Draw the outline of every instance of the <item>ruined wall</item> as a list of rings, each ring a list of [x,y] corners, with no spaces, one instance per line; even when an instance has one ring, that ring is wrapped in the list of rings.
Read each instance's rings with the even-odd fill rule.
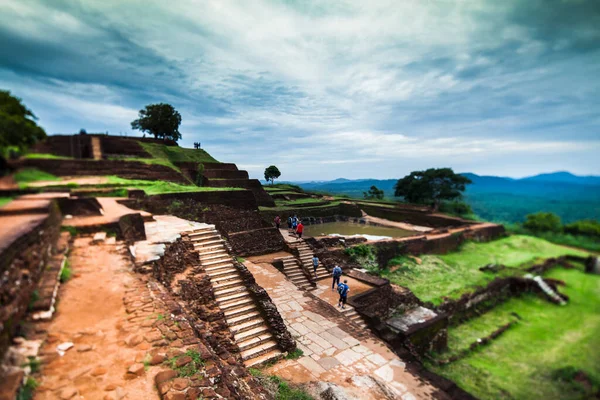
[[[140,140],[129,138],[112,136],[100,135],[100,142],[103,158],[106,158],[112,156],[129,156],[145,158],[152,158],[152,156],[147,152],[144,149],[140,144]]]
[[[38,219],[10,243],[2,243],[2,249],[0,253],[0,276],[2,280],[0,287],[0,358],[4,353],[20,322],[28,311],[28,306],[31,301],[45,266],[51,254],[50,250],[57,241],[60,233],[61,216],[56,204],[52,203],[46,216]]]
[[[359,208],[353,204],[342,203],[336,206],[326,207],[300,207],[283,210],[261,210],[261,214],[265,220],[271,223],[278,214],[284,223],[286,222],[288,216],[292,216],[297,215],[301,220],[306,221],[310,224],[314,223],[335,222],[338,218],[341,220],[346,217],[360,218],[362,215]]]
[[[245,256],[265,254],[282,250],[284,246],[284,240],[279,231],[260,217],[252,191],[229,191],[222,192],[175,193],[128,200],[127,204],[134,208],[147,210],[155,214],[171,214],[181,218],[215,225],[218,230],[226,237],[237,255]]]
[[[255,179],[239,179],[241,178],[233,179],[223,179],[207,178],[205,173],[204,186],[213,187],[233,187],[250,189],[254,195],[257,204],[261,206],[270,207],[274,207],[275,205],[274,201],[268,193],[264,189],[259,180]],[[223,170],[219,172],[214,173],[227,173]]]
[[[360,208],[365,211],[368,215],[386,219],[393,221],[410,223],[414,225],[431,227],[435,228],[444,227],[455,227],[473,223],[472,222],[453,217],[425,212],[410,206],[404,208],[400,205],[395,208],[383,207],[378,207],[374,205],[361,204]]]
[[[44,140],[35,144],[30,151],[33,153],[46,154],[52,154],[57,156],[78,158],[92,158],[91,135],[54,135],[48,137]]]
[[[191,184],[182,174],[177,171],[166,166],[155,164],[146,164],[142,162],[134,161],[108,160],[97,161],[91,160],[65,159],[19,159],[10,163],[13,168],[36,168],[57,176],[79,176],[102,175],[116,175],[123,178],[130,179],[157,180],[169,181],[184,184]]]

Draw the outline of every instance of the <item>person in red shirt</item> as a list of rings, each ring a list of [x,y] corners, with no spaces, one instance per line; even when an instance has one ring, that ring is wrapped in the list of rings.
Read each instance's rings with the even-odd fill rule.
[[[296,228],[296,232],[298,236],[298,238],[301,238],[302,236],[304,227],[301,221],[300,220]]]

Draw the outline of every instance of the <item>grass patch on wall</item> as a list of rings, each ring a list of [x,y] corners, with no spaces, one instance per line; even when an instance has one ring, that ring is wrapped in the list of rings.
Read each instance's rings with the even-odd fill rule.
[[[483,272],[478,269],[486,264],[502,264],[509,267],[522,268],[532,265],[544,259],[568,254],[587,256],[586,252],[568,248],[554,244],[539,238],[522,235],[515,235],[485,243],[468,242],[463,245],[460,250],[444,255],[423,255],[420,259],[420,264],[412,257],[402,257],[391,260],[388,266],[377,273],[381,276],[400,286],[408,287],[418,297],[423,301],[429,301],[437,305],[441,304],[445,296],[454,299],[459,298],[462,294],[474,291],[478,288],[484,286],[498,276],[519,275],[523,271],[508,268],[496,273]]]
[[[600,276],[587,274],[580,271],[555,268],[546,275],[566,282],[566,287],[560,289],[571,298],[566,306],[557,306],[533,294],[510,300],[497,306],[482,317],[491,320],[516,312],[521,318],[518,324],[512,327],[489,345],[456,362],[443,366],[426,365],[433,371],[455,382],[461,387],[481,399],[513,398],[518,399],[561,399],[570,400],[592,398],[592,393],[600,389],[600,364],[597,356],[600,345],[600,314],[597,309],[600,296]],[[464,332],[487,325],[475,319],[465,323],[466,327],[453,328]],[[579,370],[588,376],[588,382],[582,383],[574,379]]]
[[[200,187],[193,185],[187,185],[164,181],[132,180],[130,179],[120,178],[116,176],[107,176],[109,185],[96,185],[99,187],[110,187],[110,185],[116,185],[144,190],[146,194],[151,195],[170,193],[185,192],[217,191],[225,191],[244,190],[240,188],[222,187]]]
[[[1,207],[9,203],[13,200],[13,197],[0,197],[0,207]]]
[[[44,172],[35,168],[26,168],[19,171],[13,175],[13,178],[20,188],[26,188],[28,184],[32,182],[43,181],[57,181],[60,179],[54,175]]]
[[[29,159],[63,159],[61,160],[73,159],[73,157],[59,156],[53,154],[41,153],[30,153],[25,155],[24,154],[24,158]]]

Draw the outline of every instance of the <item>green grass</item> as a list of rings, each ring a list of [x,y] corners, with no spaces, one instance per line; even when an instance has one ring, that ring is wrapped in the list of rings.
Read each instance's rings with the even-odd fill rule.
[[[600,346],[600,315],[598,303],[600,296],[600,276],[585,274],[580,271],[557,268],[548,273],[549,277],[565,281],[568,286],[559,289],[571,298],[566,306],[556,306],[533,294],[510,300],[498,306],[486,314],[485,318],[492,321],[495,317],[500,321],[502,317],[514,311],[523,319],[490,344],[460,360],[442,367],[427,365],[430,369],[454,381],[461,387],[481,399],[513,398],[518,399],[581,399],[592,398],[591,393],[570,378],[573,374],[567,371],[582,370],[598,385],[600,378],[600,364],[597,357]],[[472,324],[474,329],[488,324],[472,320],[466,324]],[[470,329],[460,327],[466,333]],[[484,329],[482,335],[488,331]]]
[[[308,205],[313,204],[317,206],[329,204],[329,202],[323,200],[312,198],[299,198],[301,199],[289,200],[275,200],[276,205],[280,207],[291,207],[299,205]]]
[[[410,288],[417,297],[424,301],[429,301],[437,305],[441,304],[445,296],[454,299],[459,298],[462,294],[473,291],[477,288],[485,285],[498,276],[519,275],[519,270],[506,269],[497,274],[479,271],[480,267],[489,264],[501,264],[511,267],[520,267],[529,266],[543,259],[568,254],[587,256],[586,252],[560,246],[535,237],[520,235],[515,235],[485,243],[477,243],[473,242],[465,243],[458,251],[443,255],[425,255],[421,257],[421,264],[417,264],[413,259],[401,258],[390,261],[390,265],[402,265],[392,273],[389,267],[377,273],[398,285]]]
[[[61,271],[59,279],[61,283],[65,283],[66,282],[71,278],[72,274],[72,270],[70,266],[70,262],[67,260],[62,270]]]
[[[200,373],[202,368],[205,364],[205,361],[201,358],[200,354],[197,350],[189,349],[183,355],[172,357],[164,362],[169,365],[171,369],[177,371],[179,377],[191,377]],[[185,356],[191,357],[192,361],[185,365],[180,367],[177,366],[178,359]]]
[[[53,155],[55,154],[35,153],[31,153],[24,155],[24,158],[31,159],[74,159],[71,157],[61,156]]]
[[[29,183],[39,181],[57,181],[60,179],[53,175],[39,170],[35,168],[26,168],[19,171],[13,175],[13,178],[18,185],[22,188],[26,188]]]
[[[299,209],[296,207],[290,206],[266,207],[261,206],[258,210],[265,211],[293,211]],[[330,203],[318,206],[310,207],[305,207],[302,209],[304,213],[306,213],[311,210],[316,209],[321,209],[339,206],[340,202],[330,202]]]
[[[11,202],[14,198],[12,197],[0,197],[0,207],[1,207]]]
[[[23,385],[19,390],[16,400],[30,400],[32,399],[36,389],[39,385],[37,381],[32,377],[28,377]]]
[[[190,149],[177,146],[170,146],[154,143],[148,143],[139,141],[140,145],[156,160],[162,160],[166,163],[164,165],[170,164],[173,168],[177,168],[172,164],[175,162],[219,162],[215,159],[203,149]]]
[[[294,360],[299,358],[303,356],[304,354],[302,350],[298,348],[297,348],[292,351],[288,353],[285,357],[286,359],[290,360]]]
[[[152,195],[168,193],[185,192],[216,191],[225,191],[244,190],[239,188],[219,187],[200,187],[193,185],[185,185],[172,182],[162,181],[132,180],[130,179],[120,178],[116,176],[108,176],[108,185],[94,185],[98,187],[110,187],[111,185],[134,188],[144,190],[147,195]]]
[[[600,252],[600,242],[597,238],[590,236],[577,235],[561,232],[532,232],[525,230],[522,226],[515,224],[506,225],[507,230],[512,233],[532,235],[546,240],[553,243],[574,247],[576,247],[598,253]]]
[[[262,386],[272,395],[275,400],[313,400],[315,399],[299,386],[291,385],[281,378],[274,375],[265,375],[260,369],[250,368],[249,373],[261,382]]]

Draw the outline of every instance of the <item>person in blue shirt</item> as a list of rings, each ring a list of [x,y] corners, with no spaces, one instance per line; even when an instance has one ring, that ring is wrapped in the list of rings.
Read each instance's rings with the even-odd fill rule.
[[[319,260],[317,256],[315,255],[314,254],[312,260],[313,264],[313,268],[315,276],[317,276],[317,269],[319,264]]]
[[[333,278],[332,287],[332,291],[334,291],[335,287],[340,284],[340,279],[342,275],[342,269],[338,266],[336,265],[333,270],[332,272]]]
[[[338,292],[340,296],[339,302],[338,303],[338,307],[340,307],[344,310],[346,303],[348,294],[350,290],[350,289],[347,283],[349,281],[345,280],[344,281],[344,282],[338,285]]]

